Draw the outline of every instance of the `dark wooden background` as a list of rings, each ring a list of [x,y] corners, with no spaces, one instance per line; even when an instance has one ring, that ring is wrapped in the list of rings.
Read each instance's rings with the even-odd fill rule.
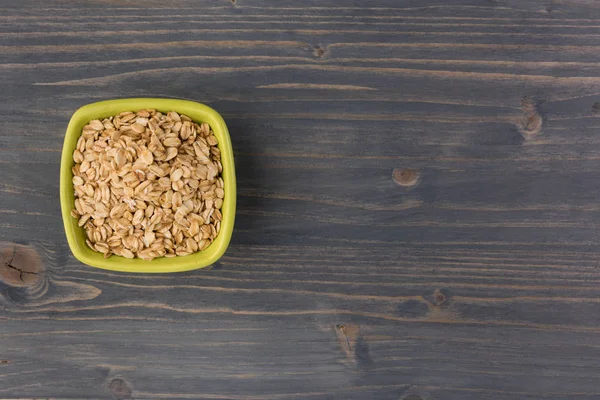
[[[507,399],[599,399],[600,389],[600,2],[589,0],[450,0],[308,1],[278,0],[131,1],[1,0],[0,9],[0,242],[0,398],[233,399]],[[175,275],[129,275],[88,268],[75,260],[68,249],[59,212],[59,162],[64,132],[71,114],[82,105],[99,100],[136,96],[176,97],[207,103],[222,113],[230,128],[236,159],[239,197],[235,231],[229,251],[213,268]],[[393,170],[412,169],[420,178],[411,187],[397,184]],[[396,173],[400,184],[409,177]]]

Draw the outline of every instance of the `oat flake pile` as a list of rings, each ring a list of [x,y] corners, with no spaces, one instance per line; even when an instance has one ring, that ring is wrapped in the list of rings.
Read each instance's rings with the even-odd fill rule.
[[[160,256],[170,257],[187,255],[207,248],[219,233],[222,217],[221,210],[224,195],[221,160],[216,138],[207,123],[197,124],[188,117],[172,111],[165,115],[155,110],[146,109],[135,112],[127,112],[102,120],[94,120],[85,126],[74,153],[73,182],[75,193],[75,207],[71,213],[86,230],[88,246],[108,257],[113,253],[128,258],[138,257],[148,261]]]

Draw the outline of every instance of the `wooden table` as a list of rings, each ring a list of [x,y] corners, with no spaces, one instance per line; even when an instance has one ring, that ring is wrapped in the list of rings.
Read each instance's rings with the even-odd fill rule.
[[[600,250],[600,5],[595,1],[563,0],[278,1],[252,0],[157,1],[5,0],[0,4],[0,245],[0,398],[271,399],[597,399],[600,395]],[[213,268],[174,275],[130,275],[89,268],[76,261],[68,249],[59,212],[58,170],[64,132],[71,114],[82,105],[104,99],[138,96],[175,97],[207,103],[222,113],[229,126],[236,156],[239,197],[235,231],[229,251]]]

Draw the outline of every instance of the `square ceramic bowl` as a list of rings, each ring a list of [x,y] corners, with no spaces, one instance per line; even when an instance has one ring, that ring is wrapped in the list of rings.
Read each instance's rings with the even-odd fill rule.
[[[214,109],[202,104],[186,100],[151,98],[131,98],[105,101],[89,104],[77,110],[71,118],[66,132],[61,160],[60,181],[60,197],[62,216],[68,243],[73,254],[80,261],[90,266],[109,270],[139,273],[165,273],[186,271],[205,267],[217,261],[226,251],[233,231],[236,203],[236,185],[232,147],[227,127],[222,117]],[[84,229],[78,226],[78,220],[69,215],[74,206],[74,191],[72,181],[73,153],[83,128],[90,120],[101,119],[127,111],[135,111],[146,108],[155,109],[164,113],[172,111],[187,115],[196,122],[205,122],[210,125],[219,143],[223,168],[222,175],[225,193],[222,211],[221,231],[211,245],[204,250],[190,255],[170,258],[162,257],[147,261],[138,258],[130,259],[115,255],[105,259],[103,255],[87,247]]]

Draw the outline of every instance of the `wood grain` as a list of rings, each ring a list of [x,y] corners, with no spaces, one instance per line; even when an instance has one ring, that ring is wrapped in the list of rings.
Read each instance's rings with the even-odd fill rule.
[[[292,0],[145,1],[143,6],[128,1],[6,0],[0,4],[0,251],[0,398],[207,399],[551,399],[598,399],[599,385],[600,199],[600,77],[600,3],[583,0],[462,0],[297,2]],[[239,196],[235,231],[228,253],[210,269],[172,275],[127,275],[88,268],[72,258],[64,237],[58,195],[58,171],[63,135],[71,114],[82,105],[99,100],[137,96],[185,98],[209,104],[225,116],[235,151]]]

